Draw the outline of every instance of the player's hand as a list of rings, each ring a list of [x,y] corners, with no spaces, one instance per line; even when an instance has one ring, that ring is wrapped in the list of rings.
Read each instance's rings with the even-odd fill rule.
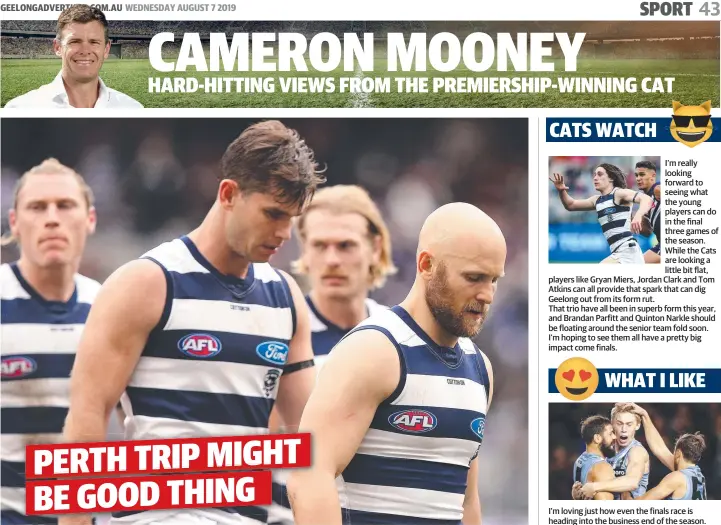
[[[628,406],[630,406],[633,412],[643,418],[644,417],[648,417],[648,413],[646,410],[634,403],[628,403]]]
[[[564,178],[562,174],[554,173],[552,177],[549,177],[549,178],[559,192],[562,191],[570,189],[565,185]]]
[[[581,491],[583,495],[582,499],[593,499],[594,496],[596,492],[595,488],[594,483],[587,483],[581,487]]]
[[[572,489],[572,499],[576,500],[580,500],[584,499],[583,497],[583,493],[581,490],[582,486],[581,482],[577,481],[573,484]]]
[[[634,217],[631,222],[631,231],[636,234],[640,233],[642,229],[643,221],[643,215],[639,216],[638,212]]]

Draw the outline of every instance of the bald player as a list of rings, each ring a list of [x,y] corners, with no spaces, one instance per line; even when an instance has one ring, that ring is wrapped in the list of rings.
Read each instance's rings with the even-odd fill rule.
[[[331,352],[302,416],[300,430],[314,435],[314,459],[312,468],[292,472],[287,489],[297,525],[370,524],[451,523],[480,524],[481,512],[477,484],[478,472],[477,457],[484,434],[485,420],[493,392],[491,364],[470,339],[480,331],[505,268],[506,242],[497,224],[477,207],[462,203],[451,203],[438,209],[427,218],[420,233],[416,262],[416,279],[410,292],[402,303],[368,318],[346,336]]]

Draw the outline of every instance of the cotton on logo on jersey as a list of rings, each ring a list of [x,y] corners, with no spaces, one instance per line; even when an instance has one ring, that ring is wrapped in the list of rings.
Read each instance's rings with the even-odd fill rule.
[[[178,344],[179,350],[190,357],[207,358],[212,357],[220,353],[222,346],[219,339],[213,336],[206,334],[192,334],[181,339]]]
[[[28,375],[35,371],[37,367],[36,362],[32,359],[21,356],[15,356],[11,357],[6,357],[2,359],[2,379],[14,379],[23,377]]]
[[[437,420],[436,416],[429,412],[421,410],[405,410],[394,413],[390,416],[388,422],[394,427],[405,432],[418,433],[427,432],[433,430],[437,425]]]
[[[257,355],[263,359],[275,365],[284,365],[287,359],[289,349],[287,345],[283,343],[275,341],[269,341],[259,344],[256,348]]]

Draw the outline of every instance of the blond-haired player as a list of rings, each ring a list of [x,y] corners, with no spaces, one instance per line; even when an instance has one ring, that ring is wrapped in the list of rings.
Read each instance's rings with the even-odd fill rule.
[[[614,428],[616,454],[606,459],[613,467],[616,478],[610,481],[603,481],[587,483],[582,486],[583,498],[592,498],[598,492],[611,492],[616,494],[616,499],[638,498],[647,491],[649,478],[649,455],[644,446],[635,439],[635,433],[641,428],[641,417],[636,413],[633,405],[618,402],[611,411],[611,421]]]
[[[51,157],[26,172],[15,185],[13,205],[9,212],[10,233],[2,240],[4,246],[16,241],[21,255],[17,261],[0,266],[2,361],[2,446],[0,453],[2,464],[1,524],[35,524],[56,523],[57,519],[37,516],[25,517],[25,445],[61,442],[63,425],[69,401],[68,382],[78,344],[90,307],[100,286],[96,281],[77,274],[88,236],[95,231],[96,219],[92,191],[78,173]]]
[[[368,296],[370,292],[384,285],[386,278],[396,272],[392,259],[392,246],[389,232],[380,211],[366,190],[356,185],[336,185],[319,190],[306,210],[297,220],[296,228],[301,247],[301,256],[294,264],[294,271],[307,276],[311,290],[305,297],[311,313],[312,342],[316,368],[320,368],[333,347],[354,327],[369,316],[384,308]],[[285,471],[276,471],[273,490],[274,500],[269,523],[292,523],[292,515],[285,489]]]

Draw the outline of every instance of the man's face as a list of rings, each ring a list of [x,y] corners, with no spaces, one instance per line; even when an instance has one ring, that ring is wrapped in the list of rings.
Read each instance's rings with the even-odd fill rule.
[[[635,168],[635,178],[637,186],[640,190],[647,191],[655,182],[656,176],[656,172],[647,168]]]
[[[271,256],[275,254],[283,243],[291,237],[292,217],[296,216],[301,212],[300,205],[281,203],[276,196],[268,193],[240,194],[229,211],[226,220],[226,231],[228,244],[235,253],[251,262],[259,263],[268,262]]]
[[[474,337],[480,331],[489,311],[497,286],[498,278],[502,277],[505,257],[490,255],[480,255],[474,258],[451,258],[436,267],[426,287],[426,301],[433,315],[446,332],[458,337]]]
[[[312,289],[320,295],[331,298],[347,298],[367,295],[370,287],[370,267],[378,259],[380,250],[369,236],[367,219],[358,213],[337,214],[323,209],[313,209],[304,217],[304,237],[302,258],[311,282]]]
[[[616,413],[612,422],[616,438],[616,443],[622,448],[629,444],[633,440],[635,439],[635,433],[639,425],[637,418],[634,414],[628,412]]]
[[[602,440],[600,446],[602,453],[607,457],[613,456],[615,453],[614,446],[616,437],[614,430],[613,425],[609,424],[605,426],[605,427],[603,432],[601,436]]]
[[[45,268],[76,263],[82,255],[88,235],[94,231],[96,220],[94,209],[88,209],[81,186],[72,174],[35,174],[28,177],[19,193],[15,210],[10,212],[10,222],[13,235],[18,241],[23,256],[34,265]]]
[[[593,179],[594,188],[598,191],[605,191],[612,186],[612,183],[609,176],[606,171],[603,167],[597,167],[594,172]]]
[[[103,24],[97,21],[92,21],[87,23],[80,23],[76,22],[68,24],[62,31],[60,41],[54,39],[54,51],[62,60],[62,66],[64,75],[77,82],[90,82],[96,80],[104,60],[108,57],[110,49],[110,43],[106,42]]]

